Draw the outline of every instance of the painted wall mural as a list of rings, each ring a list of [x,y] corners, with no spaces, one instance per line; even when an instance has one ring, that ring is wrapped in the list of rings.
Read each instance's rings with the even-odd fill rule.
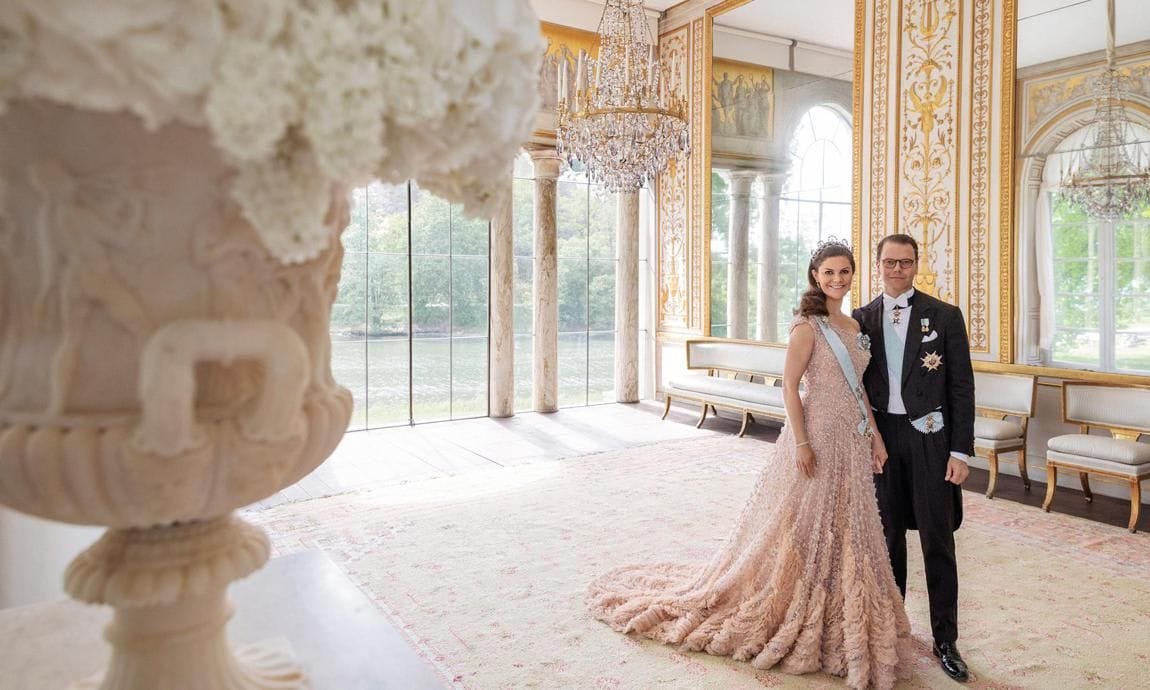
[[[576,59],[581,49],[593,56],[598,53],[599,37],[596,33],[541,21],[541,32],[547,43],[546,55],[540,69],[539,92],[542,100],[541,109],[552,113],[557,105],[559,64],[565,63],[570,74],[574,74]]]
[[[711,132],[714,150],[720,150],[718,138],[733,137],[759,139],[769,139],[773,132],[774,102],[774,70],[768,67],[731,60],[715,59],[712,66],[711,83]]]

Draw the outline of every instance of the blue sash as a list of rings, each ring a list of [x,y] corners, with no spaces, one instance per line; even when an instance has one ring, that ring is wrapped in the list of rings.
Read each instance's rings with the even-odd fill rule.
[[[862,418],[858,426],[858,432],[865,437],[870,437],[869,419],[861,388],[857,376],[845,345],[834,330],[830,327],[828,317],[820,316],[815,319],[838,362],[846,380],[858,404]]]

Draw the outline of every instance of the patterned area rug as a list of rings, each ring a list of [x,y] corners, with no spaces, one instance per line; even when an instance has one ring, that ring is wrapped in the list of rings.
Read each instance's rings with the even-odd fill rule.
[[[688,653],[619,635],[585,614],[583,596],[587,581],[602,571],[628,562],[660,560],[702,561],[723,544],[764,462],[771,462],[773,444],[757,440],[715,436],[490,471],[290,504],[246,515],[270,531],[276,554],[321,548],[356,581],[450,683],[462,688],[676,688],[843,687],[839,679],[821,675],[798,678],[699,653]],[[1144,687],[1150,636],[1150,536],[968,493],[964,526],[958,533],[960,576],[960,647],[973,672],[972,688]],[[925,585],[918,551],[913,540],[907,605],[919,647],[914,676],[900,688],[954,687],[931,658]]]

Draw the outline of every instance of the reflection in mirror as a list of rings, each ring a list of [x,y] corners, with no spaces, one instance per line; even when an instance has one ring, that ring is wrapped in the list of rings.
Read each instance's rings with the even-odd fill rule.
[[[806,270],[810,253],[819,241],[832,236],[849,240],[851,233],[852,136],[851,132],[854,0],[812,0],[801,5],[755,0],[715,17],[711,71],[711,125],[709,147],[711,155],[710,332],[712,336],[785,342],[794,307],[807,284]]]
[[[1108,0],[1064,2],[1018,0],[1016,153],[1015,164],[1018,262],[1016,293],[1020,295],[1019,358],[1023,363],[1092,370],[1150,374],[1150,4],[1142,0],[1113,0],[1113,51],[1108,51]],[[1084,204],[1072,191],[1074,179],[1093,169],[1102,173],[1098,179],[1104,197],[1130,199],[1130,203],[1115,205]],[[1109,63],[1117,76],[1118,92],[1108,98],[1096,98],[1096,89]]]

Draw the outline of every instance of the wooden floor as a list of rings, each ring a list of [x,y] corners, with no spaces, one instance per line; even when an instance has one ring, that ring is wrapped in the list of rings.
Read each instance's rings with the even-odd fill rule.
[[[311,499],[350,491],[455,475],[482,468],[515,466],[643,445],[666,440],[700,437],[715,433],[737,434],[740,424],[734,417],[708,418],[701,430],[696,428],[698,408],[674,405],[666,420],[661,420],[663,405],[652,400],[634,404],[604,405],[564,409],[552,414],[522,413],[507,419],[486,418],[349,432],[332,457],[304,480],[248,509],[259,510],[286,502]],[[1093,502],[1085,502],[1081,490],[1059,487],[1051,510],[1125,528],[1129,518],[1129,500],[1100,495],[1096,490]],[[1040,508],[1045,494],[1045,485],[1034,480],[1028,493],[1018,477],[1000,474],[994,500],[1013,501]],[[965,485],[967,501],[985,500],[988,472],[974,467]],[[777,436],[777,426],[753,423],[746,436],[773,443]],[[1150,532],[1150,507],[1143,507],[1138,530]]]

